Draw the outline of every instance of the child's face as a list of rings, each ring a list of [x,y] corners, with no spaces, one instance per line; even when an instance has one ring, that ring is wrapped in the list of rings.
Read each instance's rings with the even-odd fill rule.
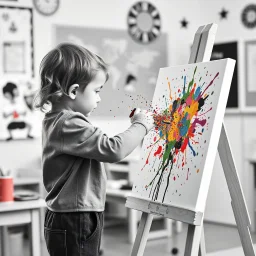
[[[80,89],[77,91],[77,95],[74,103],[76,111],[80,112],[86,116],[89,116],[94,109],[96,109],[98,104],[101,100],[100,96],[99,95],[100,91],[104,84],[106,80],[106,76],[104,72],[100,70],[99,70],[96,75],[94,79],[86,86],[84,90]]]

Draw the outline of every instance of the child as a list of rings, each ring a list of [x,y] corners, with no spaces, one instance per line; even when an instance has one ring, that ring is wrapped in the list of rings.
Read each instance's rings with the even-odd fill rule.
[[[92,125],[87,118],[101,100],[99,94],[108,77],[107,66],[101,58],[80,46],[64,43],[52,50],[43,58],[40,69],[41,86],[36,106],[42,110],[49,101],[52,106],[51,111],[46,113],[43,122],[42,142],[43,148],[42,158],[43,176],[44,185],[48,193],[46,199],[47,207],[45,219],[45,240],[50,255],[73,256],[80,255],[97,256],[99,252],[103,222],[103,216],[106,193],[106,175],[103,162],[118,162],[132,152],[141,142],[144,137],[154,125],[152,114],[145,111],[136,111],[131,120],[132,124],[126,131],[110,138],[99,129]]]

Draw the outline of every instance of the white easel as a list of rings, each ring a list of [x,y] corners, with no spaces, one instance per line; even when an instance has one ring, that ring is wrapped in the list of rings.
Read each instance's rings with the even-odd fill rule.
[[[126,202],[126,207],[132,208],[137,210],[142,211],[142,215],[132,252],[132,256],[139,256],[143,255],[152,221],[153,219],[153,215],[160,215],[167,218],[186,223],[188,223],[188,228],[186,244],[184,256],[201,256],[206,255],[203,225],[203,212],[192,211],[187,209],[163,204],[144,199],[140,199],[135,197],[129,196]],[[254,250],[249,229],[251,223],[240,182],[232,155],[224,125],[223,123],[219,140],[218,149],[224,172],[231,198],[231,202],[240,238],[245,256],[255,256]],[[190,57],[189,63],[195,63],[209,61],[214,43],[217,26],[216,24],[210,24],[199,27],[195,35]]]

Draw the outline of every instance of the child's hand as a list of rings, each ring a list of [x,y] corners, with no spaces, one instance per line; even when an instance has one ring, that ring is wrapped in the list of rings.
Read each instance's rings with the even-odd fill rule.
[[[135,113],[134,111],[133,115],[130,115],[131,123],[140,123],[146,127],[147,133],[154,127],[154,124],[153,113],[150,112],[145,110],[142,110],[138,108],[136,108]]]

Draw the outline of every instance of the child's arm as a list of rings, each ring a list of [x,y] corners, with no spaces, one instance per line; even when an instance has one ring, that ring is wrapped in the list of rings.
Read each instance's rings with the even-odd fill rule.
[[[144,137],[153,126],[153,118],[150,119],[149,114],[142,111],[132,119],[133,124],[124,132],[110,138],[99,129],[93,126],[87,121],[83,115],[76,113],[68,115],[63,122],[61,130],[62,143],[61,144],[61,151],[64,153],[90,159],[95,159],[102,162],[117,162],[121,160],[131,153],[141,142]]]

